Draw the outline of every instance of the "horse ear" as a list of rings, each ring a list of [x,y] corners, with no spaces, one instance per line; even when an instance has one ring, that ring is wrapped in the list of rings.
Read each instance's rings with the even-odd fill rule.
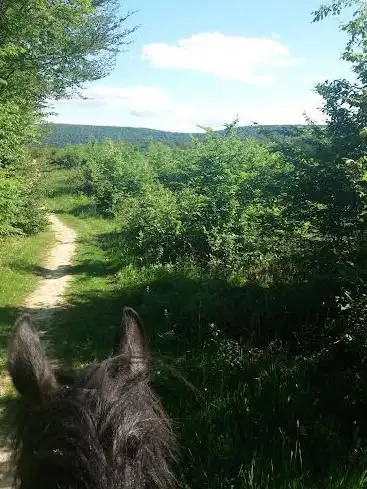
[[[8,349],[8,370],[15,387],[20,394],[32,401],[36,402],[41,400],[43,396],[56,387],[57,383],[55,376],[45,354],[42,349],[38,332],[32,325],[30,315],[24,314],[17,320],[11,334]]]
[[[126,306],[123,311],[121,326],[116,336],[114,354],[117,355],[125,355],[128,359],[128,361],[131,372],[136,373],[147,372],[148,356],[148,348],[146,338],[142,321],[136,311]]]

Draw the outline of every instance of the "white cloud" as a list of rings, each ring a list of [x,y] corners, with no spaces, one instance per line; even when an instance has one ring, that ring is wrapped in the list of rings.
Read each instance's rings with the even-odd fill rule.
[[[85,89],[82,93],[82,98],[75,95],[70,99],[61,102],[66,105],[77,106],[84,108],[95,108],[99,107],[124,108],[134,112],[152,112],[150,113],[169,111],[171,108],[171,103],[167,95],[160,87],[145,85],[136,85],[136,86],[120,88],[118,87],[95,86]]]
[[[305,111],[315,122],[320,123],[324,122],[322,114],[318,109],[321,105],[321,97],[308,91],[303,97],[279,98],[274,97],[272,101],[261,101],[261,94],[258,101],[254,100],[248,100],[236,103],[185,103],[175,100],[159,87],[142,85],[122,88],[99,86],[87,89],[83,93],[88,99],[71,99],[57,104],[56,108],[60,115],[51,117],[53,121],[85,124],[148,127],[157,129],[188,132],[198,131],[197,125],[208,125],[216,129],[223,127],[225,123],[233,121],[238,113],[241,125],[246,125],[254,121],[260,124],[301,124],[305,122],[303,114]]]
[[[291,56],[289,50],[285,45],[274,39],[254,38],[249,38],[237,36],[227,36],[221,33],[216,32],[212,33],[203,33],[179,40],[176,46],[165,43],[153,43],[145,45],[142,52],[142,58],[149,61],[153,66],[173,69],[192,70],[215,75],[220,78],[259,84],[270,84],[276,80],[274,69],[296,65],[298,60]]]

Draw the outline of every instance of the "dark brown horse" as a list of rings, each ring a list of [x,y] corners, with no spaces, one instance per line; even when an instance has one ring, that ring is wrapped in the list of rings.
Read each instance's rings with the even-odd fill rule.
[[[17,321],[11,335],[8,353],[8,368],[14,384],[20,395],[13,428],[15,478],[17,486],[23,489],[121,489],[168,489],[176,485],[170,466],[174,456],[175,441],[169,421],[148,383],[148,350],[142,323],[136,311],[125,307],[120,330],[117,335],[113,356],[100,363],[66,373],[54,367],[43,352],[38,334],[31,323],[30,316],[24,315]]]

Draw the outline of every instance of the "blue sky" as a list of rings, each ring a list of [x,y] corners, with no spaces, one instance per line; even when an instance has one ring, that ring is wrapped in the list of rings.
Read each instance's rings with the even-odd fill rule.
[[[59,102],[53,106],[58,115],[51,118],[56,122],[103,125],[145,127],[176,131],[198,131],[197,125],[207,125],[217,128],[239,116],[241,126],[256,121],[261,124],[302,123],[304,110],[317,122],[322,122],[322,115],[318,109],[321,100],[311,90],[318,81],[350,76],[350,68],[339,59],[346,40],[345,36],[338,28],[341,19],[332,17],[320,23],[311,24],[311,12],[319,6],[321,0],[179,0],[125,0],[120,11],[139,10],[128,22],[126,26],[142,25],[132,37],[133,43],[118,57],[116,66],[109,77],[85,86],[86,101],[76,98]]]

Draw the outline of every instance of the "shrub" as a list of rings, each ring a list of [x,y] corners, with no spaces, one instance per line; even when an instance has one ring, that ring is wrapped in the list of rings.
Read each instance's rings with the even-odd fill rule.
[[[21,165],[8,169],[0,170],[0,236],[5,236],[11,234],[31,234],[39,231],[45,226],[45,209],[43,206],[42,194],[40,186],[40,175],[36,162],[26,162]]]
[[[75,146],[69,145],[64,148],[58,148],[44,149],[44,153],[50,163],[60,168],[77,168],[86,164],[87,160],[87,146],[83,145]]]
[[[120,142],[116,143],[110,141],[106,141],[102,143],[87,145],[86,150],[87,163],[85,166],[85,191],[92,196],[96,203],[97,209],[104,215],[114,215],[120,207],[123,207],[126,198],[137,195],[141,192],[148,186],[152,184],[154,179],[153,173],[142,154],[138,153],[133,147]]]
[[[292,167],[286,163],[280,154],[272,153],[263,145],[250,140],[246,142],[233,135],[226,138],[210,137],[203,142],[196,142],[191,148],[184,150],[166,148],[162,145],[151,145],[144,157],[145,165],[127,162],[136,179],[142,175],[142,166],[145,170],[148,161],[150,176],[149,186],[146,181],[139,188],[124,190],[124,194],[136,198],[135,204],[129,201],[129,210],[120,198],[119,214],[126,236],[130,236],[136,245],[136,253],[143,258],[176,262],[183,258],[194,259],[203,266],[226,270],[236,267],[239,271],[248,268],[249,264],[260,256],[278,249],[286,230],[291,241],[295,226],[286,220],[287,206],[286,198],[287,184]],[[110,159],[108,169],[102,164],[98,164],[98,171],[104,174],[104,183],[99,179],[92,193],[102,202],[101,193],[105,196],[104,202],[116,203],[117,196],[121,195],[122,183],[112,184],[119,178],[124,179],[125,184],[131,180],[121,173],[121,166]],[[128,218],[122,218],[126,211]]]

